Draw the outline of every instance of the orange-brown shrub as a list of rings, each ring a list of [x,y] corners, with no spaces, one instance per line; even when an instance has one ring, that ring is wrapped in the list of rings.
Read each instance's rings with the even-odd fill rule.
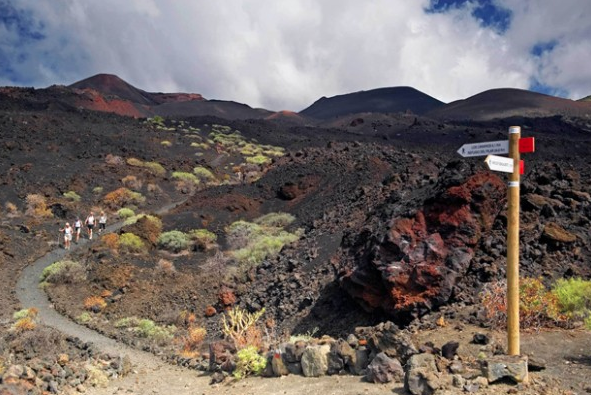
[[[168,275],[173,275],[176,271],[175,267],[172,261],[165,259],[161,259],[157,262],[156,267],[156,269]]]
[[[125,162],[123,158],[119,156],[110,154],[107,154],[105,158],[105,163],[109,165],[118,166],[125,164]]]
[[[113,251],[117,251],[119,247],[119,235],[115,233],[108,233],[101,238],[101,241],[103,245]]]
[[[201,327],[190,327],[186,336],[181,339],[183,344],[182,355],[186,357],[192,357],[198,354],[199,348],[203,343],[207,334],[206,329]]]
[[[124,231],[132,233],[145,240],[148,241],[152,246],[156,245],[158,238],[162,232],[162,221],[158,217],[151,215],[147,215],[141,217],[133,224],[126,227]]]
[[[106,308],[107,304],[103,297],[99,296],[90,296],[84,300],[84,308],[93,312],[97,313],[101,311],[105,308]]]
[[[6,202],[5,205],[5,209],[8,215],[13,216],[18,214],[18,209],[16,205],[10,202]]]
[[[182,326],[189,327],[196,322],[196,315],[188,310],[184,310],[179,313],[178,320],[178,324]]]
[[[129,188],[122,187],[108,193],[104,198],[103,201],[109,208],[114,209],[120,208],[124,206],[132,204],[137,205],[142,203],[146,200],[140,193],[131,191]]]
[[[33,318],[28,316],[27,316],[16,321],[13,327],[15,331],[19,333],[32,330],[36,328],[36,324]]]
[[[209,305],[210,306],[207,306],[204,313],[206,317],[211,317],[217,314],[217,310],[213,306]]]
[[[101,290],[101,295],[99,295],[103,298],[106,298],[111,297],[113,293],[112,292],[112,291],[106,289],[102,291]]]
[[[51,217],[53,216],[52,212],[48,209],[45,197],[41,195],[37,194],[29,194],[26,198],[27,208],[25,212],[26,215],[38,217]]]
[[[236,297],[234,293],[229,289],[225,288],[220,292],[219,297],[219,299],[220,303],[224,306],[230,306],[236,303],[237,298]]]

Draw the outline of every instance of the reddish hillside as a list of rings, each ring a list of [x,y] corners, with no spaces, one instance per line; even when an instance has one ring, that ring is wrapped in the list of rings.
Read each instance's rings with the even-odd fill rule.
[[[591,114],[591,103],[587,102],[575,101],[519,89],[505,88],[489,90],[463,100],[456,101],[435,109],[425,115],[438,119],[453,120],[476,120],[480,121],[506,118],[514,116],[532,117],[544,117],[557,115],[574,116],[582,116]]]

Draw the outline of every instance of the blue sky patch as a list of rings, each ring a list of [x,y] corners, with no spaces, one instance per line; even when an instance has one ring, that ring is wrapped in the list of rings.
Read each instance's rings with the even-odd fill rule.
[[[468,4],[476,5],[471,15],[475,18],[479,20],[482,26],[493,29],[501,33],[506,31],[511,24],[512,14],[510,10],[501,7],[496,4],[494,0],[431,0],[429,6],[425,11],[429,13],[444,13],[452,9],[460,8]]]
[[[544,84],[535,78],[533,78],[530,82],[529,90],[531,91],[559,97],[568,97],[568,91],[559,88]]]
[[[551,52],[557,45],[559,43],[556,41],[549,41],[551,42],[547,42],[539,43],[533,46],[531,50],[530,49],[531,54],[538,57],[547,52]]]

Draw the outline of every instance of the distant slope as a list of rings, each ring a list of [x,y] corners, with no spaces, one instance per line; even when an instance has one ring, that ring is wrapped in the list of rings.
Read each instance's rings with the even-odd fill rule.
[[[163,116],[205,116],[210,115],[232,120],[245,119],[258,119],[270,116],[273,112],[262,109],[254,109],[248,105],[231,101],[211,100],[204,100],[202,101],[193,101],[165,103],[160,105],[151,107],[152,113]]]
[[[557,115],[574,116],[591,115],[591,102],[574,101],[520,89],[504,88],[489,90],[463,100],[456,101],[432,110],[425,115],[433,118],[447,120],[476,120],[480,121],[506,118],[515,116],[532,117],[545,117]]]
[[[134,103],[146,105],[152,105],[157,104],[150,96],[147,92],[136,88],[115,75],[107,74],[98,74],[75,83],[69,86],[70,88],[82,90],[86,90],[88,89],[96,91],[106,96],[117,96],[118,98],[130,101]]]
[[[340,95],[328,98],[323,97],[307,108],[301,111],[300,114],[317,119],[328,119],[345,115],[359,113],[394,113],[410,111],[415,114],[420,115],[444,104],[444,103],[411,87],[391,87],[389,88],[382,88]]]
[[[582,102],[586,102],[591,101],[591,95],[587,96],[578,100],[578,101]]]

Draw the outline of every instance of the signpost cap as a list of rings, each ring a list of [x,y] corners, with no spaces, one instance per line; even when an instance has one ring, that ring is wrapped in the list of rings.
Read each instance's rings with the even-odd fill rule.
[[[521,127],[519,126],[510,126],[509,129],[509,134],[518,133],[522,132],[521,131]]]

